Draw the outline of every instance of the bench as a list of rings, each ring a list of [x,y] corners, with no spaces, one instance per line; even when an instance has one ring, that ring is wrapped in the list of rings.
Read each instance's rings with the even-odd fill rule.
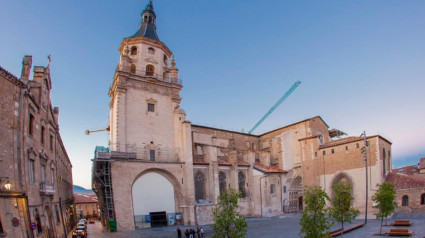
[[[413,223],[408,220],[396,220],[392,223],[390,224],[393,226],[411,226]]]
[[[353,230],[364,226],[365,224],[366,223],[361,223],[344,229],[340,228],[341,229],[334,230],[328,233],[330,236],[335,237],[341,235],[343,232],[346,233]]]
[[[408,231],[410,230],[406,229],[390,229],[390,231],[385,233],[385,235],[392,236],[411,236],[412,234],[413,233]]]

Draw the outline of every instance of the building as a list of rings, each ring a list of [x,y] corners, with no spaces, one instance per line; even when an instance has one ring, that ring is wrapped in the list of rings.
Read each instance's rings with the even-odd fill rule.
[[[49,67],[37,66],[33,67],[33,79],[29,80],[32,67],[32,56],[25,56],[23,60],[22,74],[20,79],[0,67],[0,139],[0,171],[2,187],[0,194],[0,234],[9,237],[64,237],[74,225],[73,212],[72,181],[71,164],[60,136],[58,120],[59,111],[57,107],[53,108],[50,98],[50,92],[52,88],[52,82]],[[3,186],[5,182],[10,185],[7,189]]]
[[[92,218],[97,218],[99,217],[99,213],[98,211],[99,209],[97,196],[95,194],[91,193],[74,193],[74,198],[76,209],[76,214],[77,218],[87,218],[85,219]]]
[[[221,190],[231,187],[241,191],[242,196],[239,200],[240,211],[243,215],[261,217],[278,215],[284,212],[297,212],[303,209],[303,187],[307,185],[320,185],[332,195],[332,184],[342,180],[353,185],[352,193],[355,198],[354,206],[362,211],[366,208],[366,190],[369,198],[368,208],[372,209],[371,199],[378,183],[383,182],[385,174],[391,170],[391,142],[379,135],[368,136],[365,152],[369,157],[366,171],[362,148],[364,144],[364,137],[347,137],[338,139],[343,133],[328,126],[319,115],[260,135],[256,135],[196,125],[187,120],[185,111],[180,107],[182,83],[179,79],[175,58],[171,51],[159,38],[156,32],[156,17],[151,0],[143,12],[138,31],[132,36],[124,38],[119,49],[120,58],[109,93],[110,99],[110,144],[108,148],[96,147],[93,165],[93,189],[98,195],[102,221],[112,229],[129,230],[163,225],[184,224],[208,224],[212,222],[212,210],[216,205]],[[366,173],[370,179],[366,184]]]
[[[418,165],[405,166],[403,167],[394,169],[387,175],[385,180],[394,184],[396,189],[396,201],[398,205],[397,211],[402,212],[425,213],[425,158],[420,158]]]

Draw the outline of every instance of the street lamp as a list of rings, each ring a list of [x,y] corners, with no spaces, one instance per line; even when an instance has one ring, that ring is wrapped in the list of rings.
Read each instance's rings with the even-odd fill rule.
[[[364,145],[361,150],[362,150],[362,154],[364,155],[365,166],[366,176],[366,195],[365,212],[365,224],[367,223],[367,219],[368,203],[368,177],[367,160],[368,162],[367,155],[367,142],[366,133],[365,131],[359,136],[362,137],[363,135]]]
[[[9,183],[9,178],[7,177],[0,177],[0,183],[2,180],[6,180],[6,182],[4,186],[5,189],[9,191],[11,190],[12,186],[10,182]]]

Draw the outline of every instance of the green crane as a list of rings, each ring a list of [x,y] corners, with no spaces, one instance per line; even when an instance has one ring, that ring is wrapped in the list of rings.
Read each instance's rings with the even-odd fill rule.
[[[281,103],[297,88],[301,82],[300,81],[296,81],[289,90],[275,103],[269,110],[255,125],[248,133],[250,134],[266,119]]]

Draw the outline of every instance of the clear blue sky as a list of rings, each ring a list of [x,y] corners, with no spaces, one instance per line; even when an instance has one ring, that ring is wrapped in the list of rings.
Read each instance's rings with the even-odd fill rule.
[[[314,116],[319,115],[333,128],[337,128],[355,136],[366,130],[368,134],[380,133],[393,142],[393,166],[417,163],[419,157],[425,157],[425,43],[425,1],[286,1],[278,0],[262,1],[246,0],[242,1],[154,0],[159,38],[174,52],[184,85],[182,105],[192,123],[247,132],[296,80],[303,83],[255,132],[259,133]],[[47,65],[47,55],[52,54],[51,70],[53,83],[52,98],[54,105],[60,107],[60,131],[73,165],[74,184],[91,187],[91,162],[95,145],[108,145],[108,135],[103,132],[86,136],[84,130],[105,128],[108,124],[108,90],[119,59],[118,49],[122,39],[135,33],[144,7],[148,0],[111,1],[90,1],[24,0],[14,1],[0,0],[0,64],[19,77],[23,55],[33,55],[33,65]]]

